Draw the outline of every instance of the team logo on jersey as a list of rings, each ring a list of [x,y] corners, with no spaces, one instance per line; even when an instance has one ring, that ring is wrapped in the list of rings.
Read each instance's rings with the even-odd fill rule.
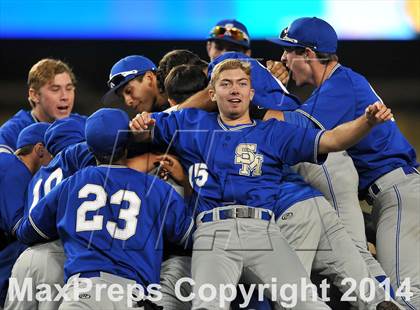
[[[260,176],[262,173],[261,169],[263,161],[263,155],[255,153],[257,149],[257,144],[241,143],[236,147],[235,154],[235,164],[241,164],[241,167],[239,171],[240,175],[248,176],[252,175],[253,176]]]

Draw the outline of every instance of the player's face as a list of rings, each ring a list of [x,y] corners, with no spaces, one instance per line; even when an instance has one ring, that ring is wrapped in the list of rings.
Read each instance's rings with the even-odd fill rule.
[[[55,120],[64,118],[69,116],[74,106],[75,92],[75,86],[73,83],[69,74],[65,72],[55,75],[54,79],[53,79],[41,87],[38,91],[30,90],[31,100],[35,102],[35,107],[36,115],[39,119],[41,121],[51,122]]]
[[[295,81],[297,86],[301,86],[307,84],[313,84],[312,77],[312,71],[310,66],[306,58],[302,55],[296,54],[296,51],[287,51],[285,50],[282,55],[281,60],[291,72],[292,79]]]
[[[143,80],[139,81],[138,79],[134,79],[125,85],[120,94],[123,98],[126,105],[134,110],[138,113],[147,112],[152,112],[154,106],[156,101],[156,96],[155,91],[152,84],[150,83],[149,79],[144,76]]]
[[[235,120],[244,117],[249,117],[249,105],[255,92],[251,87],[250,77],[241,69],[232,69],[230,70],[226,70],[221,72],[219,77],[215,84],[215,89],[210,91],[210,95],[213,101],[216,101],[221,115],[225,117],[225,119]]]

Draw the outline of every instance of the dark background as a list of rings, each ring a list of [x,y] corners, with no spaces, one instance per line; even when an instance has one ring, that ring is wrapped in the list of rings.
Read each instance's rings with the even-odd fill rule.
[[[89,114],[101,106],[99,102],[100,98],[107,89],[106,83],[110,69],[115,62],[128,55],[137,54],[147,56],[157,64],[165,53],[174,49],[182,48],[191,50],[204,59],[208,61],[204,41],[122,41],[90,40],[0,40],[1,65],[0,84],[0,125],[21,108],[28,108],[26,82],[28,71],[34,63],[43,58],[49,57],[61,59],[68,63],[73,69],[78,80],[74,112]],[[420,151],[420,39],[409,41],[340,41],[338,52],[340,63],[364,75],[384,102],[393,109],[397,121],[402,131],[415,146]],[[264,63],[267,59],[279,60],[282,52],[281,48],[267,41],[253,40],[252,45],[253,57],[259,59]],[[302,100],[312,91],[309,87],[297,89],[292,82],[287,86],[292,93],[296,93]]]

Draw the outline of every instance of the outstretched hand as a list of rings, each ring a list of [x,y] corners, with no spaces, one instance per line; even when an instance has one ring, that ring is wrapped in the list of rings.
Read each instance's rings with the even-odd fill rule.
[[[368,106],[365,111],[365,115],[369,125],[374,126],[380,124],[393,118],[393,114],[391,113],[391,109],[389,108],[384,104],[378,101]]]

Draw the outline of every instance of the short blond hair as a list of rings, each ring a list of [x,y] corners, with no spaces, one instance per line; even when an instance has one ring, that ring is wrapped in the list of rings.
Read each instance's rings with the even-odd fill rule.
[[[226,59],[215,66],[211,76],[210,85],[213,88],[215,88],[216,81],[219,79],[220,75],[223,71],[229,70],[240,69],[250,78],[251,70],[251,65],[249,62],[236,59]]]
[[[32,88],[38,91],[39,89],[53,79],[58,74],[64,73],[68,73],[70,77],[73,84],[76,84],[77,81],[73,72],[69,65],[60,60],[47,58],[39,61],[33,65],[29,72],[28,77],[27,83],[29,88]]]

